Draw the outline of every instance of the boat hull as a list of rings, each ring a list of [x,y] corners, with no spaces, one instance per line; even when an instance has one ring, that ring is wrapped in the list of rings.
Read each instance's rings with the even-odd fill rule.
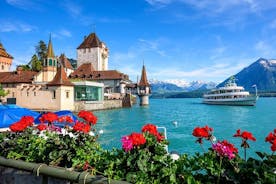
[[[256,101],[258,97],[256,96],[250,96],[252,97],[243,98],[227,99],[203,99],[203,103],[207,104],[216,105],[225,105],[242,106],[254,106],[256,103]]]

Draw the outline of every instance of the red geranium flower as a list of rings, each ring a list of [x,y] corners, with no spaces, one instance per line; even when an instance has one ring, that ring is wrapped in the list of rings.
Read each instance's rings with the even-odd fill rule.
[[[17,122],[16,122],[8,127],[12,130],[10,131],[17,132],[21,132],[25,130],[28,126],[32,126],[33,124],[34,118],[30,116],[24,116]]]
[[[131,139],[134,146],[137,146],[142,145],[146,143],[146,140],[144,136],[142,135],[144,134],[138,133],[134,133],[136,132],[132,133],[130,136],[130,140]]]
[[[48,126],[44,124],[40,124],[37,126],[37,130],[38,128],[40,132],[41,131],[46,130]]]
[[[240,137],[246,140],[249,140],[256,141],[256,139],[257,138],[253,137],[252,133],[245,131],[241,133],[241,131],[239,128],[236,133],[235,135],[234,133],[234,137]]]
[[[157,127],[155,125],[151,124],[146,124],[146,125],[142,127],[142,132],[149,132],[151,134],[156,136],[158,134]]]
[[[44,122],[53,123],[53,122],[58,120],[58,116],[54,113],[50,112],[43,114],[40,120],[42,122]]]
[[[276,151],[276,129],[274,129],[274,132],[270,132],[269,134],[265,139],[265,141],[271,143],[272,145],[271,144],[271,149],[273,152]]]
[[[78,115],[78,116],[91,124],[95,125],[97,121],[97,118],[92,112],[83,110],[79,112]]]
[[[87,133],[89,132],[91,127],[89,126],[91,125],[80,122],[75,122],[77,123],[73,126],[73,130],[76,131]]]
[[[208,140],[211,140],[209,139],[213,136],[212,135],[213,128],[207,126],[203,127],[196,127],[193,131],[192,135],[196,137],[198,137],[197,141],[195,141],[201,144],[203,143],[202,139],[204,138]]]
[[[142,132],[148,132],[150,134],[154,135],[159,143],[160,142],[163,140],[164,140],[164,136],[159,133],[156,126],[152,124],[146,124],[146,125],[142,127]]]

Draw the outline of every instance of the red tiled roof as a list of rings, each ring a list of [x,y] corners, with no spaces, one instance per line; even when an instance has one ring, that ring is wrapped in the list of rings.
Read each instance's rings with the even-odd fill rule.
[[[101,42],[97,36],[96,33],[92,33],[87,37],[85,37],[84,41],[81,43],[77,49],[91,48],[96,47],[101,47]]]
[[[0,57],[4,57],[13,59],[13,57],[9,54],[8,54],[2,44],[0,42]]]
[[[61,54],[60,58],[59,56],[60,61],[64,68],[72,69],[73,71],[73,68],[70,62],[64,54]]]
[[[150,86],[149,81],[148,83],[147,76],[145,66],[143,65],[141,78],[139,83],[138,86]]]
[[[81,65],[74,71],[74,72],[69,75],[72,76],[76,76],[89,75],[94,71],[95,71],[94,67],[93,67],[92,63],[85,63]]]
[[[0,72],[0,83],[32,83],[34,76],[38,73],[34,71],[14,71],[12,72]]]
[[[91,63],[87,63],[83,64],[76,70],[71,74],[70,75],[69,77],[74,78],[78,78],[91,80],[95,80],[112,79],[124,79],[128,80],[129,79],[128,75],[126,75],[116,70],[115,70],[95,71]]]
[[[59,85],[68,86],[73,86],[75,85],[71,82],[70,81],[67,77],[67,76],[62,65],[60,66],[62,67],[59,67],[55,76],[53,80],[46,84],[49,86],[61,86]]]

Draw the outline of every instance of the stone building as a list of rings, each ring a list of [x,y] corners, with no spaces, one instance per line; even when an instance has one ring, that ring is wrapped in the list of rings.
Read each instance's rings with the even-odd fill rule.
[[[107,70],[108,70],[108,61],[109,53],[108,49],[105,44],[101,41],[99,39],[96,34],[97,33],[92,33],[88,35],[90,36],[85,37],[87,36],[84,37],[84,41],[81,43],[77,49],[77,65],[78,67],[86,63],[92,63],[94,69],[98,71]]]

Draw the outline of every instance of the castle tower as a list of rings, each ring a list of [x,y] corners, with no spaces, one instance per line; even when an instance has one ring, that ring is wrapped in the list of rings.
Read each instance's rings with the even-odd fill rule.
[[[1,42],[0,44],[0,72],[8,72],[10,69],[12,62],[13,57],[9,54],[6,51]]]
[[[109,54],[108,49],[104,43],[100,41],[96,34],[97,33],[91,33],[90,35],[86,37],[85,35],[84,40],[77,49],[77,67],[85,63],[92,63],[93,67],[98,71],[108,70],[108,60]]]
[[[143,65],[141,78],[140,81],[137,86],[137,92],[140,99],[140,105],[143,106],[149,105],[150,86],[149,81],[148,83],[147,76],[145,66]]]
[[[49,44],[48,42],[47,58],[44,59],[43,64],[42,73],[43,71],[43,82],[47,82],[52,81],[55,75],[57,70],[57,65],[58,59],[59,58],[55,57],[53,48],[52,43],[51,37],[50,35]]]

